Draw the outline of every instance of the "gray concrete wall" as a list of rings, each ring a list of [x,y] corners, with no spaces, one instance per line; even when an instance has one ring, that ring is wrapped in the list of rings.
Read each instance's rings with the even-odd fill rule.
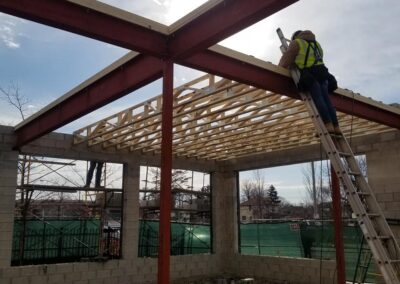
[[[230,261],[234,255],[238,254],[238,237],[237,202],[237,197],[236,172],[214,172],[211,177],[212,193],[212,208],[213,248],[214,253],[217,255],[220,267],[222,273],[230,273]]]
[[[396,219],[400,219],[400,132],[388,133],[384,135],[381,135],[380,139],[365,147],[368,167],[368,181],[375,194],[377,200],[386,217]]]
[[[92,262],[70,263],[13,267],[10,267],[14,216],[15,191],[17,184],[17,168],[18,152],[11,150],[15,142],[11,127],[0,127],[0,233],[0,284],[49,284],[53,283],[62,284],[82,283],[88,284],[93,283],[97,284],[130,283],[155,283],[157,278],[157,258],[138,258],[139,220],[139,196],[140,164],[144,162],[153,165],[158,165],[154,157],[137,158],[135,154],[119,153],[114,153],[113,150],[105,151],[98,149],[92,152],[84,146],[72,147],[71,135],[57,134],[51,134],[22,149],[23,153],[71,159],[91,159],[124,163],[124,194],[122,260],[110,260],[103,263]],[[206,276],[214,276],[218,274],[217,255],[203,254],[199,255],[175,256],[171,257],[171,279],[197,279]],[[190,161],[178,162],[176,163],[185,167],[197,167]],[[198,169],[205,169],[205,165],[199,164]]]
[[[236,275],[242,277],[249,277],[266,281],[264,282],[257,282],[260,283],[274,283],[307,284],[336,283],[336,265],[335,261],[322,261],[315,259],[292,258],[286,257],[276,257],[241,255],[243,256],[236,256],[232,261],[233,265],[231,271]]]
[[[0,241],[0,284],[26,283],[30,284],[41,283],[108,283],[155,283],[157,275],[157,259],[137,257],[139,222],[138,224],[139,165],[158,166],[160,157],[133,153],[120,153],[110,148],[105,150],[100,147],[89,149],[84,145],[72,146],[72,139],[70,135],[52,133],[23,148],[22,153],[71,159],[96,160],[124,163],[124,183],[125,193],[124,198],[122,259],[108,261],[104,263],[76,263],[14,267],[10,267],[14,201],[17,175],[17,152],[11,150],[13,143],[12,128],[0,127],[0,226],[1,230]],[[244,159],[220,163],[194,160],[174,159],[174,167],[178,168],[212,172],[213,224],[213,254],[178,256],[171,257],[171,276],[173,280],[188,281],[195,279],[223,276],[254,277],[280,283],[319,283],[321,270],[323,283],[334,283],[334,262],[314,260],[277,257],[247,256],[238,254],[237,227],[237,198],[236,169],[246,169],[280,165],[319,159],[319,145]],[[366,137],[363,144],[360,139],[355,146],[356,152],[366,152],[369,165],[369,178],[374,187],[381,186],[382,191],[377,191],[379,200],[390,217],[399,218],[398,211],[397,195],[399,191],[399,132]]]
[[[17,166],[18,152],[13,151],[11,150],[14,140],[11,134],[11,129],[7,128],[0,128],[0,267],[9,266],[11,261],[11,252],[13,232],[14,216],[15,193],[17,181]],[[0,278],[1,280],[1,273]]]

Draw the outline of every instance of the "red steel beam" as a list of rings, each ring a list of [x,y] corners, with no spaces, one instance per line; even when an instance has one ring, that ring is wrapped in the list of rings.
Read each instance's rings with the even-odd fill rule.
[[[392,112],[351,98],[343,96],[339,94],[335,93],[331,97],[332,102],[336,109],[342,112],[372,121],[392,127],[400,130],[400,115],[396,114]]]
[[[37,117],[20,128],[16,129],[17,141],[15,148],[19,148],[29,142],[62,126],[86,114],[111,102],[141,87],[146,85],[162,76],[162,61],[154,57],[139,55],[126,63],[115,69],[90,85]]]
[[[337,279],[337,284],[346,284],[345,265],[344,247],[343,240],[342,220],[341,209],[341,196],[340,192],[339,179],[332,165],[331,166],[331,179],[332,187],[331,191],[332,197],[333,215],[334,219],[335,241],[336,255]]]
[[[263,89],[269,90],[273,92],[284,94],[297,99],[300,99],[298,92],[291,78],[282,75],[242,61],[210,50],[205,50],[178,62],[181,64],[196,69],[230,79],[237,81],[241,83],[248,84]]]
[[[16,131],[18,139],[16,147],[18,148],[25,144],[78,118],[93,110],[106,104],[162,76],[162,61],[142,55],[133,59],[92,85],[69,100],[58,105]],[[297,91],[291,79],[285,76],[210,50],[207,50],[180,61],[181,64],[243,83],[299,99]],[[400,130],[400,116],[394,113],[335,93],[332,97],[332,101],[337,110],[396,128]],[[125,78],[133,78],[128,80]]]
[[[163,93],[162,97],[163,101],[162,106],[162,131],[161,154],[161,178],[160,201],[160,212],[159,235],[158,266],[158,284],[168,284],[170,279],[170,246],[171,206],[172,162],[172,148],[173,126],[173,62],[169,60],[164,61],[163,77]]]
[[[41,0],[0,0],[0,11],[19,17],[81,35],[122,47],[144,53],[156,56],[161,56],[165,55],[167,48],[167,36],[152,30],[112,16],[93,9],[76,4],[69,1]]]
[[[206,50],[179,61],[180,64],[206,72],[237,81],[241,83],[247,84],[291,97],[296,99],[300,99],[298,92],[291,78],[233,58],[224,55],[211,50]],[[337,110],[349,114],[392,127],[400,129],[400,115],[354,99],[341,95],[335,92],[331,97],[333,103]]]
[[[175,32],[170,36],[169,53],[172,58],[181,58],[189,56],[199,51],[201,51],[242,30],[298,1],[299,0],[248,0],[244,1],[232,0],[225,0],[220,3],[199,16]]]

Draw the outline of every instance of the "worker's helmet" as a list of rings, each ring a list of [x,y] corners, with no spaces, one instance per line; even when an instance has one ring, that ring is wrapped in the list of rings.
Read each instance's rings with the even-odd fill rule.
[[[295,40],[298,35],[303,31],[301,30],[296,30],[298,31],[294,32],[291,38],[291,40]]]

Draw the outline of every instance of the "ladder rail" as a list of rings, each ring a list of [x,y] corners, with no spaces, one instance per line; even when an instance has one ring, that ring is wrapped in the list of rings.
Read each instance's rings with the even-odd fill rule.
[[[378,216],[373,219],[377,224],[378,228],[382,231],[381,234],[389,237],[387,245],[389,254],[391,259],[400,259],[400,247],[396,241],[395,237],[386,220],[380,206],[377,206],[378,203],[372,190],[366,180],[362,177],[356,177],[356,181],[359,186],[358,188],[364,193],[368,193],[364,201],[370,209],[375,212],[364,212],[367,213],[376,213]],[[353,153],[353,156],[346,158],[350,167],[355,170],[361,172],[361,171]],[[346,139],[340,139],[340,147],[345,148],[345,152],[351,152],[351,148]]]
[[[332,139],[331,134],[327,132],[326,128],[309,93],[299,92],[301,98],[305,103],[314,124],[317,130],[322,144],[327,153],[330,160],[335,171],[342,182],[349,202],[357,217],[358,222],[381,272],[387,284],[400,284],[400,282],[397,276],[399,272],[398,260],[400,255],[400,249],[392,232],[378,204],[373,192],[363,176],[349,144],[344,136],[338,138]],[[284,37],[282,32],[279,28],[277,32],[282,44],[280,48],[283,54],[287,49],[289,40]],[[290,73],[295,83],[298,83],[300,76],[299,70],[291,68]],[[353,175],[354,181],[349,177]],[[363,199],[359,196],[362,195]]]

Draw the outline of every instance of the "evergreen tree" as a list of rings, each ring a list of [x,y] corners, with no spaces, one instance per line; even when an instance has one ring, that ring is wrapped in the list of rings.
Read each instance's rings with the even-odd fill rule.
[[[268,190],[268,196],[271,202],[272,206],[276,206],[280,204],[281,202],[281,201],[278,195],[276,188],[272,185],[271,185]]]

